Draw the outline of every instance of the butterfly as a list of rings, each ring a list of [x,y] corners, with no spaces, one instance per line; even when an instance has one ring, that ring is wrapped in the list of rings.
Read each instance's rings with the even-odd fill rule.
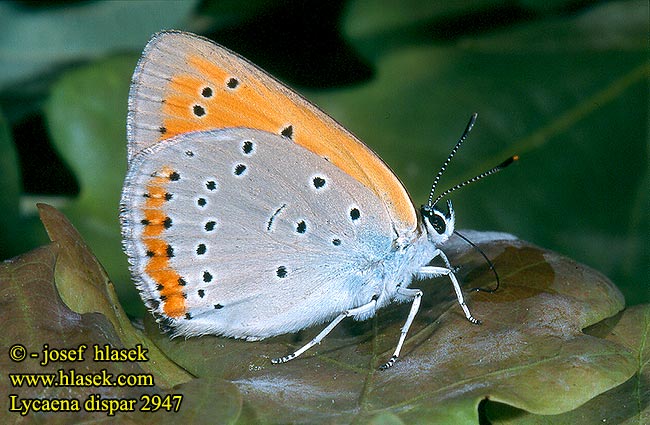
[[[127,120],[128,164],[120,205],[123,244],[134,280],[145,304],[172,336],[217,335],[255,341],[328,322],[326,328],[297,351],[271,361],[284,364],[320,342],[345,317],[363,321],[391,302],[411,302],[411,308],[392,357],[381,368],[391,367],[398,358],[409,328],[419,308],[423,291],[408,287],[414,278],[449,277],[465,316],[471,323],[480,323],[469,311],[453,267],[441,248],[454,232],[455,218],[451,201],[447,201],[446,210],[436,207],[439,200],[454,189],[503,169],[516,158],[512,157],[496,167],[433,198],[435,185],[472,127],[476,114],[436,177],[428,203],[417,210],[399,179],[373,151],[321,110],[242,57],[205,38],[185,32],[165,31],[155,34],[145,48],[135,70],[130,89]],[[434,258],[440,258],[445,266],[429,265]]]

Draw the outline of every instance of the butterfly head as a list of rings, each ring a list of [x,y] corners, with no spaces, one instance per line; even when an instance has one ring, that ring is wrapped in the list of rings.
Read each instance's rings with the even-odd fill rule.
[[[441,245],[447,241],[454,231],[455,225],[455,216],[452,204],[450,200],[447,200],[447,211],[444,212],[435,206],[425,205],[421,207],[422,224],[427,233],[430,242],[437,246]]]
[[[443,164],[435,178],[430,192],[427,204],[423,205],[420,210],[422,218],[423,225],[428,235],[428,239],[437,246],[447,241],[454,232],[455,222],[454,212],[451,201],[447,199],[447,211],[446,213],[435,207],[440,200],[456,190],[500,171],[518,159],[516,155],[508,158],[500,164],[470,179],[456,185],[448,189],[434,198],[435,190],[440,179],[452,159],[460,147],[466,139],[476,120],[478,114],[474,113],[471,117],[463,133]]]

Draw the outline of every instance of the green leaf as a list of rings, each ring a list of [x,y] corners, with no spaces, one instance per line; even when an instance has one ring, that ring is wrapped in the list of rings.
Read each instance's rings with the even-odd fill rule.
[[[650,422],[650,346],[649,342],[650,328],[650,305],[639,305],[627,309],[618,315],[586,329],[586,333],[603,338],[621,345],[631,350],[636,361],[637,373],[624,383],[598,396],[576,409],[561,415],[547,417],[530,415],[510,407],[491,404],[487,407],[487,413],[491,423],[496,425],[517,424],[598,423],[635,424],[645,424]]]

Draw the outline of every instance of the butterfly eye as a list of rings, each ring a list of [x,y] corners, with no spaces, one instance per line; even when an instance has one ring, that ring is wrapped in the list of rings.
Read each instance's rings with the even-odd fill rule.
[[[447,225],[444,217],[442,213],[436,210],[431,207],[425,205],[421,208],[421,212],[424,219],[428,221],[438,234],[442,234],[445,233]]]
[[[435,214],[430,217],[430,222],[431,224],[438,234],[443,234],[446,230],[446,223],[443,217],[437,214]]]

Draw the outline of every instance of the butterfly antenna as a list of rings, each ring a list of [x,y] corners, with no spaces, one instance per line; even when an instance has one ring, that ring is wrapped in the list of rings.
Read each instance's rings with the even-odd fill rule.
[[[456,185],[440,194],[432,203],[430,201],[429,205],[435,205],[438,201],[452,192],[469,184],[475,182],[488,176],[496,173],[502,170],[511,164],[519,159],[519,156],[515,155],[510,157],[495,167],[459,184]]]
[[[481,254],[488,264],[490,269],[492,270],[495,276],[496,282],[496,287],[489,289],[478,287],[472,288],[471,291],[483,292],[492,293],[496,292],[500,286],[500,280],[497,272],[491,260],[487,256],[479,247],[466,237],[457,231],[455,230],[453,232],[473,247]]]
[[[433,183],[428,200],[428,205],[432,206],[436,204],[432,201],[436,186],[451,160],[459,149],[463,142],[467,139],[468,135],[477,119],[477,113],[474,113],[470,118],[465,130],[456,144],[451,151],[449,155],[439,171],[436,176]]]

